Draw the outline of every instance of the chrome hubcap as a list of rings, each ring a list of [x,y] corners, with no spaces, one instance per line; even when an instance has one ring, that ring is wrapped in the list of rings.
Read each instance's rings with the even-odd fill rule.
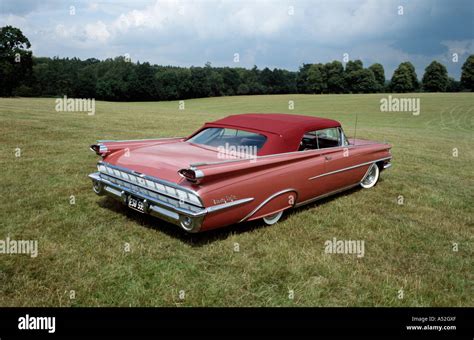
[[[376,179],[376,164],[372,165],[364,180],[363,179],[363,184],[365,185],[369,185],[373,183]]]

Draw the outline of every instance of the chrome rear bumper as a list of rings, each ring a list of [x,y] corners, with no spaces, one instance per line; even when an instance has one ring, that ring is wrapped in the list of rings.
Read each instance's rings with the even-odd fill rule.
[[[149,214],[171,223],[180,226],[187,231],[193,233],[199,231],[204,217],[208,211],[204,208],[197,208],[193,211],[184,207],[175,206],[167,202],[165,202],[142,193],[133,191],[126,187],[113,183],[107,179],[100,176],[100,172],[95,172],[88,176],[93,182],[93,189],[96,194],[109,196],[121,202],[126,205],[130,196],[133,196],[142,199],[145,205],[145,213]]]
[[[130,196],[140,198],[143,202],[145,207],[144,212],[181,227],[186,231],[191,233],[195,233],[200,231],[205,216],[211,213],[236,206],[253,201],[254,198],[245,198],[213,206],[206,208],[188,204],[189,203],[168,199],[168,202],[160,199],[152,197],[142,192],[138,192],[118,183],[127,183],[113,178],[107,175],[101,176],[101,172],[95,172],[87,176],[93,181],[93,190],[98,195],[107,195],[127,205]],[[154,196],[157,193],[151,192]],[[117,181],[114,183],[110,180]]]

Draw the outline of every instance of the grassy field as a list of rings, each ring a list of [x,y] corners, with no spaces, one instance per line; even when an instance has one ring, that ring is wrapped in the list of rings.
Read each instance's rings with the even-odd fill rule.
[[[474,130],[474,94],[461,94],[408,94],[421,98],[421,113],[417,116],[404,112],[380,112],[380,98],[387,95],[295,95],[211,98],[185,101],[185,110],[178,110],[178,102],[128,103],[97,102],[94,117],[86,113],[56,112],[54,99],[0,99],[0,156],[1,172],[0,239],[38,240],[38,256],[0,254],[0,306],[474,306],[473,246]],[[357,137],[386,141],[393,144],[393,168],[383,173],[378,185],[370,190],[354,190],[291,212],[277,225],[267,227],[257,221],[197,235],[187,235],[177,227],[126,209],[116,202],[93,194],[87,174],[95,170],[97,158],[87,147],[97,139],[132,139],[187,135],[205,122],[230,114],[244,112],[286,112],[329,117],[341,121],[348,135],[353,135],[356,112],[358,116]],[[352,255],[324,254],[324,241],[334,239],[365,240],[365,256],[361,258]],[[288,110],[288,100],[294,100],[295,110]],[[240,252],[234,251],[237,242]]]

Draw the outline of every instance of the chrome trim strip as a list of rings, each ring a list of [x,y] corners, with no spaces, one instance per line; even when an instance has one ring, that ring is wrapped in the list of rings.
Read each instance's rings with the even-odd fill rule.
[[[119,197],[121,197],[121,191],[119,191],[116,189],[110,186],[106,186],[104,189],[104,190],[109,192]]]
[[[360,182],[358,182],[358,183],[350,185],[325,194],[315,197],[299,203],[295,205],[295,208],[301,207],[302,206],[313,202],[317,200],[322,199],[329,196],[348,190],[360,184]]]
[[[378,162],[384,160],[391,159],[391,157],[387,157],[385,158],[379,159],[368,162],[363,163],[349,167],[329,172],[312,177],[308,178],[308,180],[313,180],[322,177],[334,174],[345,171],[349,170],[363,166]]]
[[[253,201],[255,199],[253,198],[244,198],[246,199],[242,199],[225,203],[218,205],[213,206],[206,208],[207,212],[210,213],[221,210],[225,209],[239,205],[249,202]]]
[[[235,162],[246,161],[246,160],[249,161],[255,162],[255,160],[262,158],[260,157],[265,157],[267,156],[263,156],[259,157],[248,158],[232,159],[220,161],[212,162],[202,162],[192,163],[188,166],[191,168],[196,168],[201,166],[216,165],[231,163]],[[281,155],[283,154],[278,154]]]
[[[154,140],[159,141],[159,140],[178,139],[183,139],[187,137],[165,137],[163,138],[154,138],[144,139],[126,140],[98,140],[95,142],[99,143],[106,142],[127,142],[144,141],[150,141]]]
[[[306,204],[308,204],[317,200],[336,194],[350,189],[356,186],[360,185],[360,184],[364,179],[370,169],[370,166],[369,168],[364,175],[360,181],[356,183],[342,188],[310,199],[299,203],[295,205],[296,208]],[[374,164],[378,161],[376,160],[377,161],[372,161],[364,164],[369,164],[374,163]],[[387,157],[389,158],[384,158],[387,159],[391,159],[391,157]]]
[[[176,213],[162,208],[158,206],[154,205],[153,205],[149,207],[151,208],[149,209],[159,214],[164,215],[169,218],[174,220],[175,221],[179,221],[179,214]]]
[[[297,190],[295,189],[289,188],[291,189],[286,189],[273,194],[273,195],[270,196],[261,203],[252,211],[237,223],[240,223],[245,221],[252,216],[266,204],[274,198],[278,196],[287,192],[293,192],[297,193]]]
[[[152,176],[142,174],[140,177],[146,180],[147,179],[154,182],[164,185],[169,186],[175,189],[185,191],[194,195],[198,198],[202,207],[203,205],[201,197],[195,191],[185,187],[177,185],[177,184],[166,180],[157,178]],[[120,166],[112,165],[106,162],[100,161],[99,160],[98,165],[102,165],[108,167],[136,176],[138,176],[137,173],[132,170]],[[155,191],[166,196],[179,200],[179,197],[171,196],[169,194],[160,192],[155,190],[150,191]],[[145,186],[141,185],[137,183],[133,183],[126,181],[128,183],[142,187],[142,188],[151,190]],[[105,175],[113,177],[124,181],[124,179],[116,176],[113,176],[107,173],[104,173]],[[196,205],[191,202],[185,201],[191,204]]]
[[[205,215],[208,211],[202,207],[202,210],[198,212],[194,212],[183,208],[180,208],[166,202],[160,201],[154,198],[142,193],[130,190],[130,189],[117,184],[113,183],[102,177],[101,178],[98,171],[89,175],[88,177],[95,181],[101,182],[105,185],[113,188],[117,190],[123,191],[134,196],[147,200],[151,203],[171,210],[184,215],[192,217],[199,217]]]
[[[341,148],[341,150],[364,146],[373,145],[373,143],[366,144],[362,144],[358,145],[348,144],[350,145],[332,147],[320,149],[316,149],[297,151],[288,152],[276,154],[267,155],[263,156],[258,156],[249,158],[233,159],[221,161],[211,162],[203,162],[191,163],[189,167],[195,167],[211,165],[216,165],[230,163],[234,162],[247,161],[253,163],[261,159],[271,158],[273,157],[284,156],[294,154],[300,154],[321,152],[321,155],[324,155],[324,151],[328,150],[332,150],[337,148]],[[388,143],[379,143],[382,144],[388,145]]]
[[[319,152],[324,153],[323,151],[332,149],[337,148],[342,148],[342,149],[346,148],[355,147],[352,145],[343,147],[339,146],[335,147],[320,149],[316,149],[297,151],[283,153],[252,157],[247,158],[235,159],[213,162],[204,162],[194,163],[190,164],[190,167],[195,167],[211,165],[216,165],[229,163],[243,161],[248,161],[252,163],[261,159],[265,159],[273,157],[284,156],[292,154],[302,154]]]
[[[180,202],[184,204],[187,204],[198,209],[202,209],[204,206],[199,205],[194,202],[192,202],[188,199],[181,198],[160,190],[152,189],[149,187],[138,184],[132,183],[124,180],[124,179],[115,176],[109,175],[111,174],[100,173],[100,177],[105,180],[121,187],[125,187],[132,192],[144,193],[143,194],[154,198],[153,194],[159,195],[164,197],[175,202]],[[145,190],[146,192],[141,191]]]
[[[340,127],[337,128],[340,130],[341,141],[342,143],[341,147],[348,147],[350,145],[348,139],[345,134],[341,125]]]
[[[104,187],[104,191],[112,194],[122,201],[122,192],[135,196],[148,201],[149,205],[149,210],[156,212],[159,216],[157,217],[167,217],[166,220],[175,224],[180,225],[179,221],[180,215],[188,216],[192,218],[201,219],[207,214],[233,207],[253,201],[255,198],[246,198],[209,207],[196,212],[190,211],[190,210],[174,206],[168,203],[159,200],[142,193],[133,191],[128,188],[112,183],[100,176],[100,172],[90,173],[88,177],[92,179],[93,181],[101,183]],[[192,231],[193,233],[200,229],[193,230]]]

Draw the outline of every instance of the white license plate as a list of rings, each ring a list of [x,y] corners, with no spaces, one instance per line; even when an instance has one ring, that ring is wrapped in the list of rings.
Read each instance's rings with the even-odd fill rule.
[[[143,213],[145,212],[145,208],[144,205],[143,200],[130,196],[128,199],[128,206],[133,209]]]

